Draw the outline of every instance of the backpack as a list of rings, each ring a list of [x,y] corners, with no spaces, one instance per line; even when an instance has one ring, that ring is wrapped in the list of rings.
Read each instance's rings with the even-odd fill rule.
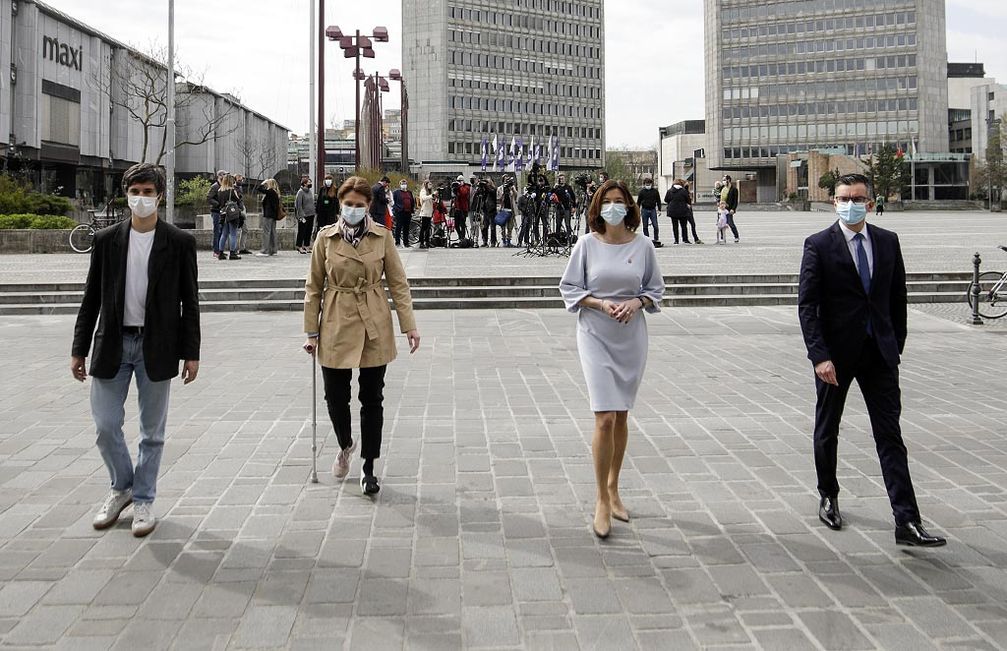
[[[241,219],[242,211],[240,203],[232,189],[231,194],[229,198],[222,208],[221,213],[226,223],[236,223]]]

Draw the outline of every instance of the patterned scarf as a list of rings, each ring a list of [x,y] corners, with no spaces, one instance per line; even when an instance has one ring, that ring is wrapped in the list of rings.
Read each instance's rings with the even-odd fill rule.
[[[355,226],[348,225],[341,217],[338,221],[339,232],[343,240],[350,244],[355,248],[357,248],[364,235],[369,231],[373,222],[370,215],[365,215],[365,219]]]

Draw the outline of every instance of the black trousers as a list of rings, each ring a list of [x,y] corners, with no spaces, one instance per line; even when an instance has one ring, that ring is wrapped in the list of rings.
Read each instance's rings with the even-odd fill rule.
[[[315,218],[314,216],[305,216],[303,222],[298,221],[296,240],[295,246],[300,247],[310,247],[311,243],[311,239]]]
[[[412,216],[412,213],[399,212],[394,215],[394,237],[396,244],[400,243],[405,246],[409,246],[409,233]]]
[[[432,222],[432,217],[427,216],[425,217],[421,217],[421,223],[419,235],[419,245],[422,247],[429,247],[430,243],[431,228]]]
[[[387,367],[383,366],[359,369],[358,378],[360,407],[361,459],[375,459],[380,457],[383,423],[383,393],[385,372]],[[352,444],[352,435],[350,405],[352,370],[322,367],[322,373],[326,403],[331,421],[341,448],[345,449]]]
[[[466,227],[467,213],[459,209],[454,209],[453,214],[455,226],[455,230],[458,235],[459,239],[465,239],[466,235]]]
[[[688,219],[685,217],[672,217],[672,223],[674,239],[675,244],[680,242],[680,232],[681,234],[681,241],[685,243],[689,243],[688,226]]]
[[[839,428],[850,386],[856,379],[865,400],[884,480],[897,525],[920,521],[920,515],[908,467],[907,450],[904,444],[900,427],[901,399],[898,371],[887,366],[873,338],[867,338],[859,360],[845,367],[836,367],[838,386],[829,385],[816,378],[817,399],[814,438],[814,449],[819,493],[824,497],[836,497],[840,491],[836,475]]]

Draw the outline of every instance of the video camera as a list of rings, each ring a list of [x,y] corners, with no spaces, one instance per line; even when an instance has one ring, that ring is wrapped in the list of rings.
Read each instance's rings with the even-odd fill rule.
[[[591,182],[591,177],[586,173],[579,173],[574,179],[574,184],[581,188],[582,191],[586,192],[588,186]]]

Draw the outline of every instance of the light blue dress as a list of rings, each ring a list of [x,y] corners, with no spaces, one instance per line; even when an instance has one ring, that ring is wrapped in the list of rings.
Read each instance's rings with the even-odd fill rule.
[[[578,303],[587,296],[619,302],[638,297],[647,297],[654,303],[645,310],[652,313],[658,312],[665,286],[651,239],[638,235],[626,244],[607,244],[592,233],[578,239],[560,284],[560,290],[568,311],[578,313],[577,341],[579,353],[593,411],[629,411],[633,406],[646,366],[648,347],[648,334],[643,311],[638,311],[627,325],[598,310],[580,307]]]

